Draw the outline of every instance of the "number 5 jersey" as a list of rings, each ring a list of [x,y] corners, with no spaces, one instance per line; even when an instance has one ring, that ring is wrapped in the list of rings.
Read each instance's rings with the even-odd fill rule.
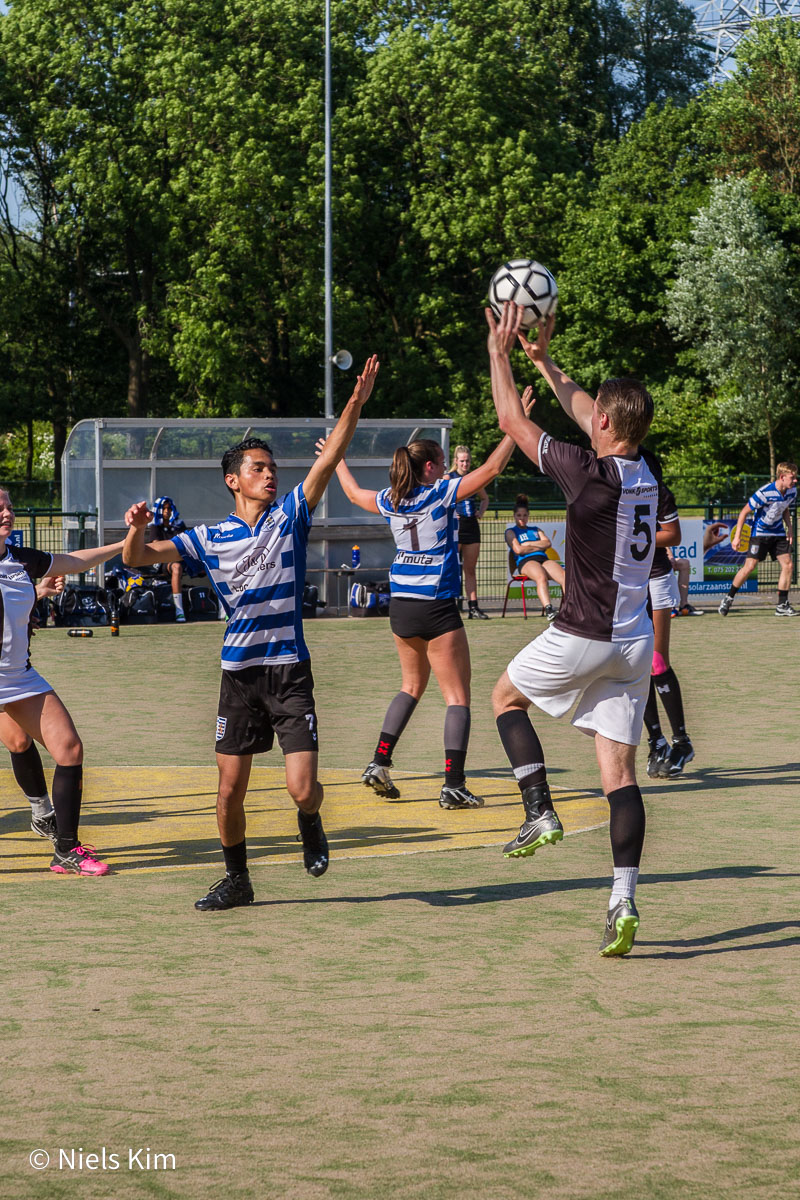
[[[539,444],[540,469],[560,486],[567,501],[565,552],[566,587],[555,626],[580,637],[603,641],[629,640],[652,636],[652,623],[647,611],[648,583],[655,546],[655,527],[678,520],[674,496],[662,480],[660,467],[654,456],[640,447],[636,457],[611,456],[597,457],[595,453],[543,434]]]

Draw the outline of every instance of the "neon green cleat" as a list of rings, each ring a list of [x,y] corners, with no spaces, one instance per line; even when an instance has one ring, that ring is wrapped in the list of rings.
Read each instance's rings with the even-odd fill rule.
[[[627,898],[620,901],[613,909],[609,909],[607,916],[604,939],[600,949],[600,954],[605,957],[624,956],[632,950],[636,933],[640,924],[638,912],[632,899]]]

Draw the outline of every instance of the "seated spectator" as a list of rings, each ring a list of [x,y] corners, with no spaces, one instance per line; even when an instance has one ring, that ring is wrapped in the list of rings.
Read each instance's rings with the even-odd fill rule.
[[[169,496],[160,496],[155,502],[153,509],[153,520],[150,527],[152,531],[151,540],[163,541],[170,540],[178,534],[186,531],[187,527],[180,518],[180,514],[174,501]],[[186,619],[181,588],[182,574],[185,572],[191,576],[202,574],[202,567],[184,560],[183,561],[163,564],[163,568],[171,582],[172,597],[176,612],[176,622],[184,623]]]
[[[551,543],[544,531],[534,525],[529,525],[528,497],[521,493],[517,497],[514,509],[514,524],[506,528],[505,539],[510,551],[510,569],[513,574],[524,576],[534,582],[544,615],[549,622],[553,621],[557,614],[550,601],[549,579],[564,589],[565,573],[557,559],[551,558],[547,552],[551,547]]]

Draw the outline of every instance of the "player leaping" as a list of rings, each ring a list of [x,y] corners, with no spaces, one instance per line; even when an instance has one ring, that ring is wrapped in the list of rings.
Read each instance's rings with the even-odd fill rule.
[[[563,489],[567,500],[565,592],[559,613],[552,625],[514,658],[494,688],[493,701],[498,730],[522,794],[525,818],[517,836],[505,848],[506,857],[524,857],[563,838],[563,829],[552,805],[541,742],[527,714],[531,702],[557,718],[578,703],[571,722],[594,737],[602,785],[609,801],[614,877],[601,952],[606,957],[629,953],[639,922],[634,896],[645,831],[645,810],[635,774],[635,754],[641,735],[653,653],[653,627],[647,613],[648,580],[654,551],[657,519],[674,518],[674,505],[663,487],[657,463],[639,447],[651,424],[654,403],[645,388],[633,379],[613,379],[602,384],[595,401],[557,367],[547,353],[555,321],[544,322],[534,344],[520,334],[522,309],[507,303],[498,324],[487,308],[492,389],[501,429],[512,436],[522,451]],[[591,437],[592,451],[556,440],[523,414],[508,355],[518,338],[567,413]]]
[[[213,526],[202,525],[168,540],[145,544],[144,532],[151,515],[143,502],[133,506],[125,516],[130,527],[122,556],[128,567],[178,561],[182,556],[203,563],[229,618],[222,648],[222,678],[215,738],[219,780],[217,817],[226,873],[194,907],[203,910],[218,910],[251,904],[254,896],[247,865],[244,803],[254,754],[270,751],[276,733],[285,758],[286,787],[296,803],[306,871],[320,877],[328,868],[329,847],[319,813],[324,791],[317,778],[318,738],[309,653],[303,638],[302,603],[307,544],[313,512],[352,437],[363,406],[371,393],[380,366],[376,356],[370,357],[339,420],[302,484],[277,499],[277,467],[268,443],[253,437],[228,450],[221,461],[225,483],[234,498],[235,512]]]

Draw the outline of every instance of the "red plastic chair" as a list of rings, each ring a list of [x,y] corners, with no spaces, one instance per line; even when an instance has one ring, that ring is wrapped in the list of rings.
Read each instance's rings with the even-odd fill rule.
[[[535,586],[533,582],[529,577],[514,573],[514,569],[516,561],[516,555],[510,550],[508,557],[510,577],[506,589],[502,613],[501,616],[505,617],[511,587],[516,583],[521,583],[521,594],[524,620],[527,620],[526,589],[526,585]]]

